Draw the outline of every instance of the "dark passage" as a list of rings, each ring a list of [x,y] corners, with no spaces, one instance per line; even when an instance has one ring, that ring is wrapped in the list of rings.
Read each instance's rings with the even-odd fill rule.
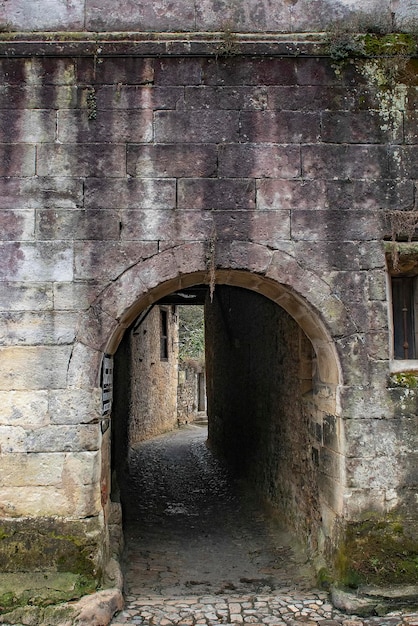
[[[232,477],[225,466],[215,458],[206,446],[207,431],[205,427],[188,426],[139,444],[130,451],[129,472],[122,484],[126,546],[124,562],[126,577],[127,593],[135,594],[187,595],[197,593],[258,592],[269,593],[274,590],[311,588],[312,584],[312,573],[301,550],[280,526],[278,520],[263,510],[255,495]]]

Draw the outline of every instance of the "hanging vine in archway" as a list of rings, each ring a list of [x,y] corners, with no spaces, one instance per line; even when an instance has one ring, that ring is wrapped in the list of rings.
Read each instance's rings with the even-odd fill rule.
[[[209,277],[209,286],[210,300],[212,303],[215,288],[216,278],[216,244],[217,238],[216,227],[214,226],[212,230],[211,235],[208,241],[207,265]]]

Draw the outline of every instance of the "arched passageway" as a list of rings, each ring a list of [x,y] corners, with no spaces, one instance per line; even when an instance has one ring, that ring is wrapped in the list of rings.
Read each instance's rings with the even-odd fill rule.
[[[208,387],[209,443],[215,454],[227,462],[234,473],[244,477],[254,486],[262,499],[268,501],[292,531],[309,549],[311,555],[323,554],[332,540],[335,520],[341,512],[342,484],[341,429],[338,412],[339,369],[333,348],[323,325],[306,302],[286,288],[269,280],[260,280],[249,272],[218,272],[213,299],[206,298],[207,375]],[[115,404],[113,418],[114,462],[118,481],[122,480],[128,452],[128,404],[132,381],[127,362],[129,335],[146,308],[134,304],[135,322],[126,333],[115,356]],[[148,294],[146,301],[148,307],[173,292],[172,284],[168,283]],[[192,285],[201,284],[201,275],[195,274],[182,279],[182,292]]]

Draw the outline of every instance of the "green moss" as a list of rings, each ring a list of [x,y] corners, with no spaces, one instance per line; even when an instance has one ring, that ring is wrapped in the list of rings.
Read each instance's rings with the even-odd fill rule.
[[[364,35],[362,40],[364,53],[368,56],[375,56],[400,55],[411,56],[417,52],[417,43],[416,39],[413,35],[405,33],[392,33],[383,35],[369,34]]]
[[[317,576],[317,585],[318,583],[319,588],[328,590],[331,586],[334,581],[334,579],[328,568],[323,567],[318,571]]]
[[[410,372],[402,372],[391,375],[390,380],[392,387],[398,387],[410,389],[418,389],[418,374]]]
[[[335,565],[338,577],[339,583],[350,588],[356,588],[363,584],[382,586],[390,584],[403,584],[414,585],[418,583],[418,542],[406,534],[400,520],[392,519],[378,519],[372,514],[367,520],[351,523],[347,528],[345,541],[341,546],[335,560]]]

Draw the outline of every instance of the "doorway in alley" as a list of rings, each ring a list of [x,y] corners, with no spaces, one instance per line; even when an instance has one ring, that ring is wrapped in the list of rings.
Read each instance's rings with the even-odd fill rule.
[[[252,590],[265,587],[276,588],[297,580],[306,585],[310,574],[305,568],[306,559],[319,551],[323,529],[323,512],[330,508],[325,489],[337,476],[327,476],[322,463],[331,439],[325,437],[335,426],[330,410],[330,383],[321,379],[315,349],[302,328],[288,312],[261,294],[238,286],[216,285],[212,298],[207,285],[197,285],[163,297],[142,311],[125,335],[115,356],[115,395],[112,421],[114,497],[120,496],[123,508],[129,585],[143,585],[143,591],[162,593],[174,585],[186,593],[192,589],[210,592],[249,586]],[[205,364],[208,428],[177,418],[179,375],[178,307],[184,297],[193,298],[204,308],[205,328]],[[297,552],[295,540],[305,548],[304,552]]]

